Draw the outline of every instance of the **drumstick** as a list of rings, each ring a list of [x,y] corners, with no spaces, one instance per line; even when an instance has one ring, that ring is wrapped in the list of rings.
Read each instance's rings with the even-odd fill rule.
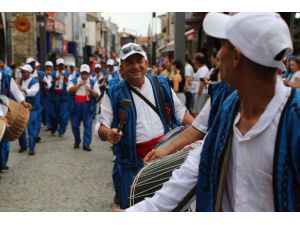
[[[130,107],[131,101],[128,99],[124,99],[122,102],[123,107],[124,105],[125,110],[122,112],[119,125],[118,126],[118,132],[120,132],[120,131],[123,127],[125,121],[126,115]]]

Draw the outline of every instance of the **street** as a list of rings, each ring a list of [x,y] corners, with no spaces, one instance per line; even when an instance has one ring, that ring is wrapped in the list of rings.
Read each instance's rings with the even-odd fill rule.
[[[30,157],[27,152],[18,154],[19,146],[17,141],[11,143],[11,151],[8,165],[10,168],[7,173],[1,174],[0,185],[0,211],[27,211],[73,211],[77,212],[88,211],[98,212],[111,211],[113,204],[114,191],[113,191],[111,175],[113,155],[110,146],[107,142],[102,142],[94,137],[91,146],[93,152],[86,152],[81,149],[73,149],[73,138],[70,123],[64,137],[60,138],[56,135],[53,138],[49,132],[44,132],[44,126],[41,134],[42,142],[37,144],[36,149],[36,154]]]

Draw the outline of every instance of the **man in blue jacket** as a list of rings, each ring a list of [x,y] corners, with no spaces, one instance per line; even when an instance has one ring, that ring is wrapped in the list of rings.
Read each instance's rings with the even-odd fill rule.
[[[170,180],[152,198],[147,199],[126,210],[129,211],[161,211],[184,210],[192,200],[196,198],[196,211],[300,211],[300,138],[299,134],[300,124],[300,91],[285,86],[276,73],[277,68],[284,70],[283,59],[293,51],[292,43],[289,28],[278,13],[239,13],[232,16],[219,13],[208,13],[204,19],[203,26],[204,30],[208,35],[221,39],[220,60],[220,72],[223,81],[232,85],[237,91],[231,94],[220,107],[212,125],[205,138],[204,143],[200,148],[192,152],[180,169],[174,171]],[[195,196],[190,198],[186,196]]]
[[[120,207],[124,208],[128,207],[128,198],[130,187],[136,174],[143,165],[143,157],[147,154],[166,132],[180,125],[191,125],[193,118],[171,89],[166,78],[162,77],[145,76],[148,64],[146,55],[141,46],[134,43],[128,43],[122,47],[120,55],[122,75],[127,79],[121,81],[117,84],[110,86],[107,92],[104,96],[101,106],[101,112],[98,123],[96,125],[96,129],[100,138],[113,144],[113,150],[116,157],[116,166],[119,170],[120,178],[118,185],[115,183],[115,188],[120,200]],[[128,98],[131,103],[127,115],[122,101]],[[120,121],[123,116],[126,121]],[[124,126],[120,127],[123,122]]]

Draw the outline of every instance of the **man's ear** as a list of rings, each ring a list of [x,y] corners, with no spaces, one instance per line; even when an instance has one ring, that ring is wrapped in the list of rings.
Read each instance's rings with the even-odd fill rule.
[[[233,65],[234,67],[238,66],[241,62],[242,58],[243,57],[241,52],[239,48],[234,48],[233,53]]]

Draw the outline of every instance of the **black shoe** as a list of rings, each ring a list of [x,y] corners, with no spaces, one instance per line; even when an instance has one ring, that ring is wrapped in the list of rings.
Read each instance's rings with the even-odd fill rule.
[[[38,143],[42,142],[41,141],[41,138],[39,136],[35,138],[35,142]]]
[[[6,165],[4,166],[2,166],[1,170],[8,170],[10,168]]]
[[[120,205],[120,203],[119,198],[117,192],[114,197],[114,200],[113,200],[115,204]]]
[[[27,151],[27,148],[21,148],[19,151],[19,153],[23,153],[23,152]]]
[[[54,135],[56,131],[56,129],[51,129],[51,134]]]
[[[64,134],[60,134],[57,136],[62,137],[64,136]]]
[[[91,151],[93,150],[89,147],[91,146],[83,146],[83,150],[86,151]]]
[[[30,149],[29,152],[30,157],[31,156],[35,154],[35,150]]]
[[[46,127],[45,132],[51,131],[53,129],[49,128],[47,128]]]
[[[74,149],[79,149],[79,147],[80,143],[75,143],[74,145]]]

